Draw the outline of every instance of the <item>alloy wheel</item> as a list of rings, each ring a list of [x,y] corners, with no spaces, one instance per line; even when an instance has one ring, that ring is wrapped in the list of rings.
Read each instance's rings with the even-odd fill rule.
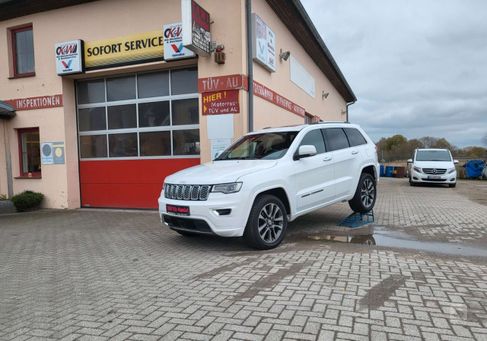
[[[371,207],[374,201],[376,193],[375,192],[375,188],[374,184],[372,180],[368,178],[367,178],[363,181],[361,189],[361,201],[364,207],[367,208]]]
[[[258,231],[261,238],[264,242],[269,243],[273,243],[278,240],[283,230],[284,224],[284,218],[283,213],[281,209],[277,204],[273,203],[267,203],[261,210],[258,217]]]

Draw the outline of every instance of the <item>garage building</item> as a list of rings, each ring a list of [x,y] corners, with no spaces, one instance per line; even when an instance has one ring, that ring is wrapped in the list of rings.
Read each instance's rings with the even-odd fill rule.
[[[344,121],[348,120],[348,106],[357,99],[299,1],[255,0],[233,0],[224,2],[215,0],[116,0],[16,1],[0,1],[0,193],[9,196],[29,189],[45,194],[44,206],[50,208],[102,207],[113,208],[155,208],[164,178],[171,173],[210,160],[224,148],[247,132],[267,127],[299,124],[321,120]]]

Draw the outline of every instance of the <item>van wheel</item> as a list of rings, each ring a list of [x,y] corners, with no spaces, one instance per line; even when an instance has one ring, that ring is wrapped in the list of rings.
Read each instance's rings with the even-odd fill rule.
[[[376,182],[372,175],[366,173],[362,173],[354,196],[349,202],[350,208],[355,212],[362,213],[366,213],[372,210],[375,204],[377,192],[376,187]]]
[[[411,180],[413,179],[409,178],[409,183],[411,187],[414,187],[416,184]]]
[[[287,228],[287,214],[284,206],[280,199],[272,195],[264,195],[258,197],[253,204],[245,230],[244,235],[245,240],[251,247],[262,250],[275,248],[281,243],[285,235]]]

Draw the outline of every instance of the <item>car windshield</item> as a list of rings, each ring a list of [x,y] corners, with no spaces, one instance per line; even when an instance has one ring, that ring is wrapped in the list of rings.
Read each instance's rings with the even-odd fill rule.
[[[298,131],[293,131],[291,132],[280,132],[270,133],[254,134],[245,136],[223,152],[215,161],[230,160],[251,160],[260,159],[273,160],[281,158],[287,151],[298,133]]]
[[[430,150],[426,151],[425,150],[421,151],[417,151],[416,157],[416,161],[451,161],[451,157],[449,152],[445,150]]]

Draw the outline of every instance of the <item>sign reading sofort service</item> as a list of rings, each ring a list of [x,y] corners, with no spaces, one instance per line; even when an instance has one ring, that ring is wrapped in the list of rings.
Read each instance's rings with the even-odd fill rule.
[[[276,59],[275,36],[274,32],[270,28],[256,13],[252,14],[253,36],[252,42],[253,44],[253,59],[259,63],[263,66],[268,70],[272,72],[276,72]]]
[[[84,55],[86,69],[96,69],[117,66],[127,65],[139,63],[163,60],[164,52],[164,36],[160,29],[156,31],[147,32],[127,36],[104,40],[89,42],[85,42]]]
[[[58,75],[65,75],[79,73],[83,73],[83,44],[82,40],[74,40],[55,44],[56,70]]]
[[[174,24],[163,25],[164,45],[164,60],[173,60],[177,59],[194,57],[195,55],[192,51],[184,47],[183,43],[182,24],[180,23],[174,23]]]
[[[210,14],[197,3],[193,0],[181,0],[181,6],[183,33],[183,45],[185,46],[199,55],[203,55],[208,56],[211,52],[211,44],[210,21]]]

